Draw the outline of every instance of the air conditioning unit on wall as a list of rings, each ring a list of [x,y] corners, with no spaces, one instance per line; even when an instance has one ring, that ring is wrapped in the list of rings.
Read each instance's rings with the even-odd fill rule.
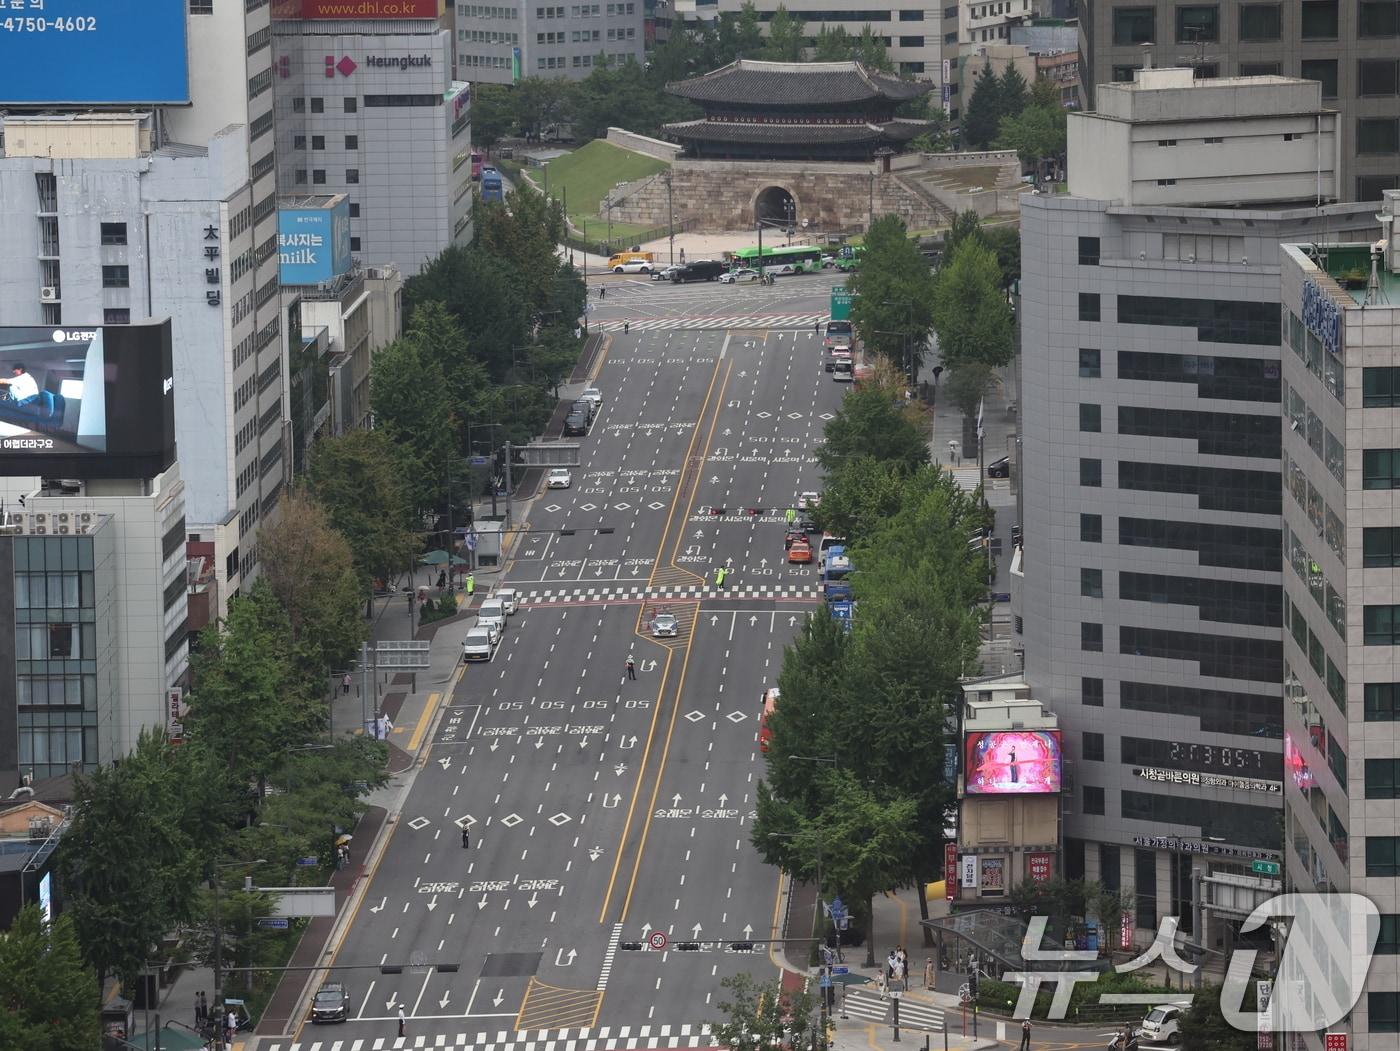
[[[41,286],[41,301],[46,302],[56,302],[59,298],[57,286]]]

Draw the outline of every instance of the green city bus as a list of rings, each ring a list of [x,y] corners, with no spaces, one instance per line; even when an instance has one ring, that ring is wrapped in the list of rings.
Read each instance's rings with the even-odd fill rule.
[[[836,255],[835,265],[840,272],[852,272],[858,269],[864,253],[864,246],[852,246],[848,245],[842,247]]]
[[[823,255],[821,247],[804,245],[782,246],[765,246],[763,248],[763,268],[758,267],[758,247],[747,247],[736,250],[730,254],[731,261],[735,267],[748,267],[759,271],[770,270],[778,274],[809,273],[819,272],[823,265]]]

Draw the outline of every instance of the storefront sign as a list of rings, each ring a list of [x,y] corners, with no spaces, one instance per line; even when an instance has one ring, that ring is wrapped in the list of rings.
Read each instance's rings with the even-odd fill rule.
[[[1133,836],[1133,844],[1140,847],[1169,850],[1183,853],[1200,854],[1251,859],[1256,858],[1281,861],[1281,854],[1277,851],[1234,846],[1211,842],[1203,842],[1163,836],[1152,837],[1146,836]]]
[[[1033,853],[1027,855],[1027,876],[1033,882],[1040,883],[1049,882],[1053,878],[1054,864],[1054,855],[1049,853]]]
[[[1341,351],[1341,312],[1339,306],[1318,286],[1310,280],[1304,282],[1302,298],[1302,318],[1308,330],[1318,337],[1326,350],[1334,356],[1339,356]]]
[[[1005,890],[1005,858],[981,858],[980,863],[980,881],[983,894],[1002,894]]]
[[[946,899],[952,901],[956,899],[959,872],[958,865],[957,844],[949,842],[945,844],[944,875]]]
[[[183,735],[182,715],[183,705],[183,689],[178,687],[173,687],[167,690],[167,729],[168,735],[172,741],[181,739]]]
[[[974,855],[964,855],[961,859],[961,878],[960,883],[963,888],[975,890],[978,886],[978,858]]]
[[[1276,794],[1281,794],[1281,782],[1236,776],[1157,768],[1134,768],[1134,774],[1140,778],[1155,782],[1183,784]]]

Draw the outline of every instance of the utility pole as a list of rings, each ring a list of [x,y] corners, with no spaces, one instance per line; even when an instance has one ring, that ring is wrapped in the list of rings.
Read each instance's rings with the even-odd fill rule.
[[[758,238],[758,269],[761,278],[765,277],[766,271],[763,264],[762,239],[762,233],[763,225],[761,220],[756,217],[756,223]]]
[[[670,264],[675,265],[674,226],[674,217],[672,193],[672,174],[669,167],[665,173],[665,178],[668,194],[668,221],[670,256]]]
[[[506,512],[505,521],[507,529],[511,528],[512,520],[512,456],[511,443],[507,440],[504,445],[505,461],[506,505]]]

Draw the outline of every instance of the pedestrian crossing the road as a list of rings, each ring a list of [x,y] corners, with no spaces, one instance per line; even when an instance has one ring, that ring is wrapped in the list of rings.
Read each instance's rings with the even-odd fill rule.
[[[413,1051],[430,1048],[434,1051],[635,1051],[639,1049],[684,1049],[714,1047],[706,1025],[654,1025],[530,1031],[460,1032],[454,1036],[421,1034],[402,1037],[389,1036],[358,1039],[329,1039],[267,1044],[258,1051]],[[415,1026],[415,1020],[409,1019],[409,1026]]]
[[[544,605],[589,602],[655,602],[712,599],[754,599],[815,601],[819,596],[818,586],[795,582],[766,585],[736,585],[717,588],[711,584],[678,586],[662,589],[649,589],[642,585],[603,585],[545,588],[519,591],[517,600],[520,605]]]
[[[803,313],[799,314],[766,314],[687,316],[662,318],[616,319],[590,321],[590,330],[622,333],[625,325],[630,332],[673,330],[761,329],[810,329],[827,318],[827,313]]]
[[[841,1015],[867,1022],[888,1025],[892,1024],[892,1002],[875,991],[859,987],[847,987]],[[941,1032],[945,1019],[943,1010],[906,998],[900,1000],[899,1019],[900,1027],[922,1031]]]

